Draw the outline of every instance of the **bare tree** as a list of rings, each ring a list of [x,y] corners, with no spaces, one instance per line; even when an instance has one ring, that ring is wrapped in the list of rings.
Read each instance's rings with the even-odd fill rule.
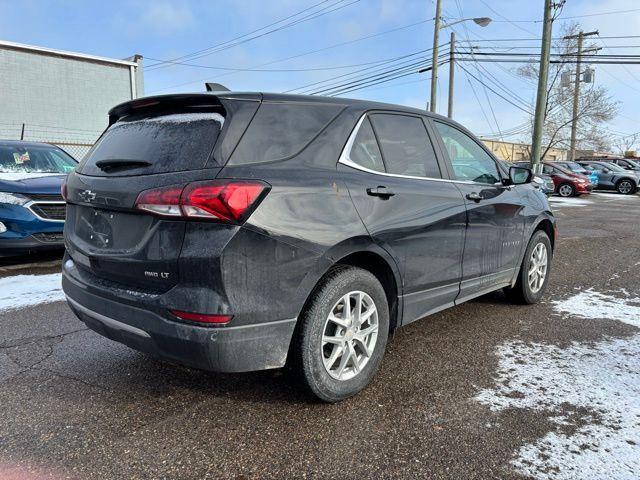
[[[576,35],[580,29],[579,23],[571,23],[563,27],[560,39],[556,40],[552,47],[554,52],[558,54],[550,65],[547,95],[544,117],[542,159],[553,148],[568,148],[570,144],[570,131],[573,120],[573,78],[575,74],[575,63],[577,48],[577,38],[567,38]],[[613,100],[606,87],[601,85],[587,84],[590,86],[581,89],[578,104],[578,113],[575,119],[578,123],[576,146],[578,150],[607,150],[611,147],[609,135],[603,126],[617,115],[619,103]],[[518,75],[531,80],[538,80],[538,66],[530,62],[517,70]],[[563,74],[569,76],[572,80],[569,85],[563,85],[562,80]],[[595,51],[595,45],[583,45],[583,52]],[[532,115],[529,137],[533,129],[533,117]],[[589,64],[587,59],[583,64]]]
[[[615,140],[613,145],[622,156],[625,152],[634,150],[640,139],[640,132],[635,134],[619,137]]]

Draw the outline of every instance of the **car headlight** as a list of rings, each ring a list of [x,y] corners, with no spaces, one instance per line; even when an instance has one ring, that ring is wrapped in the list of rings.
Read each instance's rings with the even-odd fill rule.
[[[23,195],[16,193],[0,192],[0,204],[23,205],[27,204],[30,200],[29,198]]]

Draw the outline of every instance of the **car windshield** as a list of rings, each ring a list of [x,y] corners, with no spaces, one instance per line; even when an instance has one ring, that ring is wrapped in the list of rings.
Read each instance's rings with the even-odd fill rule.
[[[640,162],[633,160],[626,159],[626,160],[629,164],[635,168],[640,168]]]
[[[43,146],[18,146],[0,145],[0,173],[69,173],[74,169],[77,163],[73,158],[58,148]]]
[[[567,167],[563,165],[553,164],[553,167],[560,171],[561,173],[565,174],[572,175],[572,173]]]
[[[616,164],[607,162],[603,162],[602,165],[610,170],[620,172],[625,172],[625,169]]]
[[[564,168],[565,167],[573,172],[582,174],[586,174],[588,173],[586,169],[579,164],[575,162],[564,162],[561,164]]]

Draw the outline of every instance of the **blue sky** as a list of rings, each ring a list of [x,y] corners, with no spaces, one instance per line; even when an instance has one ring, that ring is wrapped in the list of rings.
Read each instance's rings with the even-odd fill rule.
[[[194,64],[230,68],[250,68],[269,63],[264,69],[317,69],[303,72],[232,72],[178,65],[145,71],[145,89],[147,94],[203,90],[203,81],[219,81],[234,90],[284,91],[371,66],[376,62],[431,48],[433,25],[431,21],[405,27],[434,17],[434,2],[430,0],[349,0],[330,0],[315,8],[347,5],[330,13],[262,37],[189,61]],[[256,29],[317,4],[321,0],[220,0],[198,1],[161,0],[95,1],[0,0],[0,37],[5,40],[118,58],[123,58],[138,53],[144,56],[146,65],[155,63],[154,59],[169,59],[210,47]],[[463,17],[490,16],[495,21],[484,29],[473,24],[454,27],[460,39],[524,39],[540,37],[543,0],[443,0],[444,16],[452,20]],[[523,123],[527,119],[524,113],[480,85],[459,68],[456,74],[455,118],[477,133],[497,137],[498,133]],[[640,3],[635,0],[568,0],[555,27],[557,34],[563,22],[579,21],[585,31],[598,29],[601,36],[636,35],[640,29]],[[620,102],[620,116],[609,125],[612,136],[629,134],[640,130],[637,120],[640,107],[640,66],[596,65],[596,82],[607,86],[615,99]],[[428,96],[429,73],[422,73],[354,92],[350,96],[424,107]],[[527,102],[533,102],[536,86],[515,77],[513,64],[484,64],[485,73],[466,67],[477,75],[492,75]],[[440,71],[439,112],[446,113],[447,65]],[[625,54],[640,53],[639,39],[603,39],[606,45],[639,45],[624,50]],[[510,45],[531,46],[530,51],[539,51],[539,43],[522,40]],[[280,62],[275,61],[319,49],[323,51]],[[398,30],[363,40],[357,39],[394,29]],[[448,41],[448,30],[442,30],[441,43]],[[344,42],[354,42],[338,47],[325,49]],[[506,45],[502,42],[482,45]]]

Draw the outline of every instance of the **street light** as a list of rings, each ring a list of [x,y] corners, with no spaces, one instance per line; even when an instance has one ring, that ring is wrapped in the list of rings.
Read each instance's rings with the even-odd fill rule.
[[[440,28],[445,28],[462,22],[471,20],[478,25],[482,27],[486,27],[487,26],[491,23],[492,19],[489,17],[476,17],[474,18],[468,18],[460,19],[456,21],[446,24],[440,26]]]
[[[437,84],[438,62],[438,53],[439,31],[442,28],[450,27],[456,24],[466,21],[471,20],[478,25],[482,27],[485,27],[491,23],[492,19],[488,17],[480,17],[460,19],[450,23],[440,26],[441,8],[441,0],[436,0],[436,14],[434,20],[434,33],[432,55],[432,67],[430,104],[429,108],[431,112],[436,112],[436,106]]]

